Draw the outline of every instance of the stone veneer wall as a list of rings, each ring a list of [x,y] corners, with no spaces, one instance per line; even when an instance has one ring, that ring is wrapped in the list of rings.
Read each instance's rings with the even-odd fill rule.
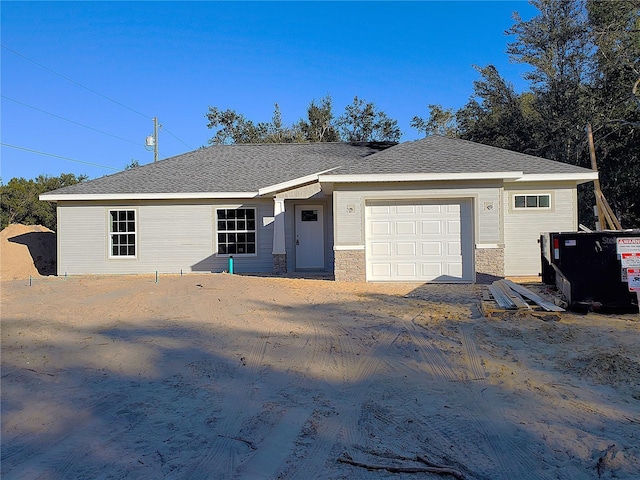
[[[490,280],[495,277],[504,277],[504,250],[503,246],[498,248],[477,248],[475,251],[475,257],[476,279],[478,283],[483,283],[483,280]]]
[[[287,274],[287,254],[273,254],[273,272],[278,275]]]
[[[334,273],[335,281],[348,282],[362,282],[366,281],[366,275],[365,250],[334,250]]]

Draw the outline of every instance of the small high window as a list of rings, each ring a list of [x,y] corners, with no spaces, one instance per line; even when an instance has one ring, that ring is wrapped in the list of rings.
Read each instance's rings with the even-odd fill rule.
[[[546,209],[550,208],[550,194],[539,194],[535,195],[514,195],[514,208],[518,209],[531,208]]]
[[[247,254],[248,255],[256,254],[256,208],[238,208],[236,209],[217,209],[217,250],[218,254],[227,255]]]
[[[136,258],[136,253],[137,236],[136,229],[136,210],[109,210],[110,257],[121,257]]]

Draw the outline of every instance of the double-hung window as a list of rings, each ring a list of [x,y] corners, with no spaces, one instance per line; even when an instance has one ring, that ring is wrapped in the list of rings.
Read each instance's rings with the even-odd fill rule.
[[[514,195],[514,208],[517,209],[533,208],[542,209],[548,209],[551,207],[550,202],[550,194],[525,194],[521,195]]]
[[[246,254],[251,255],[256,253],[256,209],[251,207],[246,208],[216,209],[217,223],[217,253],[223,255]]]
[[[120,210],[109,210],[109,256],[113,258],[136,258],[137,235],[136,220],[136,211],[132,209],[124,209]]]

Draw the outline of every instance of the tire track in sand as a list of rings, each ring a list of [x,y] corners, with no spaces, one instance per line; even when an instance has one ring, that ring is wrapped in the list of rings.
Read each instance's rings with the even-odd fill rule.
[[[505,410],[501,402],[489,402],[482,394],[489,388],[494,388],[486,383],[486,372],[484,368],[473,337],[473,325],[461,325],[459,331],[466,365],[470,372],[471,382],[467,384],[470,388],[472,400],[465,405],[472,414],[471,421],[475,424],[491,451],[501,470],[502,478],[508,479],[517,478],[528,478],[534,471],[538,479],[544,480],[551,477],[540,472],[540,467],[531,460],[535,457],[535,452],[522,448],[521,443],[513,442],[513,427],[506,418]],[[480,390],[475,386],[479,384],[484,388]],[[504,429],[499,428],[499,425],[505,425]]]
[[[370,351],[365,353],[361,361],[356,363],[354,370],[347,377],[342,388],[344,393],[342,402],[329,412],[325,414],[318,412],[312,416],[316,422],[313,427],[314,433],[314,443],[310,450],[305,453],[304,469],[300,470],[302,464],[292,464],[282,478],[306,480],[310,478],[321,478],[324,471],[324,466],[342,430],[346,428],[355,415],[357,420],[358,413],[373,375],[379,366],[385,359],[389,350],[400,335],[388,330],[379,337],[379,341]]]
[[[262,407],[262,401],[251,399],[251,393],[245,394],[239,393],[232,399],[223,400],[225,406],[224,411],[224,418],[220,425],[215,430],[216,436],[206,455],[199,459],[185,474],[185,478],[230,478],[236,466],[238,451],[243,450],[247,453],[250,447],[239,439],[239,433],[244,422],[257,414]],[[251,384],[260,377],[259,371],[263,364],[271,331],[260,333],[248,355],[241,358],[242,366],[242,373],[236,381],[228,388],[240,393],[245,385],[243,379],[254,378]]]

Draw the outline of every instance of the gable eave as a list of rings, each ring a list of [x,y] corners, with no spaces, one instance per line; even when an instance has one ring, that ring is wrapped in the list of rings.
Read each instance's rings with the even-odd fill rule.
[[[168,193],[124,193],[102,194],[43,194],[39,196],[39,200],[52,202],[63,201],[119,201],[142,200],[178,200],[201,199],[247,199],[254,198],[259,196],[258,192],[202,192],[180,193],[166,192]]]
[[[276,184],[265,187],[258,190],[258,195],[262,196],[289,190],[312,183],[318,182],[320,176],[329,172],[334,171],[341,167],[335,167],[294,179]]]
[[[322,183],[361,183],[384,182],[447,181],[474,180],[510,180],[514,181],[520,178],[524,175],[521,171],[512,171],[510,172],[481,172],[459,173],[406,173],[384,174],[363,174],[341,175],[320,175],[319,180]]]

